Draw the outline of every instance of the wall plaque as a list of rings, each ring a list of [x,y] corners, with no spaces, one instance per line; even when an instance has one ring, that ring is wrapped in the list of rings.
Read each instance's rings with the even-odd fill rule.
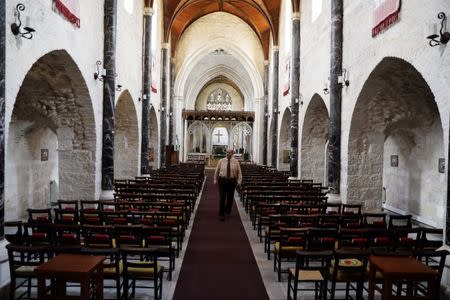
[[[398,155],[391,155],[391,167],[398,167],[399,160]]]
[[[445,158],[439,158],[438,163],[438,169],[439,173],[445,173]]]
[[[41,149],[41,161],[48,161],[48,149]]]

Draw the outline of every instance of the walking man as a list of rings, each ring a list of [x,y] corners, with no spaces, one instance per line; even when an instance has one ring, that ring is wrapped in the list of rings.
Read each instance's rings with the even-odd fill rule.
[[[219,217],[221,221],[225,221],[225,214],[230,216],[232,207],[234,200],[234,194],[236,186],[241,184],[242,180],[242,175],[240,165],[238,161],[233,157],[233,150],[227,150],[226,157],[220,160],[217,165],[214,176],[214,184],[218,183],[220,201],[219,212]]]

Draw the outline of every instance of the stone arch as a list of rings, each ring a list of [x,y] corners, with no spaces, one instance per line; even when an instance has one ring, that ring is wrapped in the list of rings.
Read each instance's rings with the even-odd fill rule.
[[[291,112],[289,108],[286,108],[283,115],[279,132],[279,145],[278,149],[279,169],[282,170],[290,170],[290,161],[291,139]]]
[[[242,153],[248,152],[251,157],[253,157],[253,151],[252,147],[253,141],[253,130],[251,126],[246,122],[240,122],[233,127],[231,131],[230,139],[231,139],[230,143],[234,150],[238,150],[241,148],[243,149]]]
[[[188,144],[187,146],[188,152],[199,153],[208,153],[210,148],[210,135],[208,127],[203,122],[199,121],[194,121],[188,128]]]
[[[25,77],[16,98],[12,113],[9,129],[6,164],[6,211],[7,219],[25,217],[27,207],[41,208],[50,207],[50,202],[59,199],[73,199],[78,200],[95,199],[95,156],[96,140],[95,121],[90,95],[84,79],[77,65],[70,55],[64,50],[56,50],[46,54],[38,59],[32,66]]]
[[[301,147],[301,161],[300,165],[301,173],[301,178],[306,179],[312,179],[316,182],[323,182],[325,173],[326,163],[325,159],[326,155],[326,148],[328,137],[328,127],[329,117],[327,109],[322,97],[316,93],[310,101],[305,114],[301,138],[302,138]]]
[[[115,110],[115,127],[114,150],[114,177],[118,179],[128,179],[133,178],[139,174],[139,131],[136,111],[132,97],[129,91],[125,90],[120,96],[117,102]]]
[[[150,168],[157,169],[159,166],[159,148],[160,150],[159,143],[159,129],[157,115],[154,106],[152,106],[149,113],[150,120],[149,125],[149,149],[148,153],[149,157],[149,164]]]
[[[425,80],[413,65],[401,59],[393,57],[385,57],[373,70],[366,81],[359,95],[352,117],[348,147],[348,202],[363,202],[366,211],[382,208],[382,189],[386,189],[386,204],[388,208],[404,213],[410,213],[429,223],[434,223],[434,220],[443,220],[445,186],[444,175],[438,171],[438,159],[444,157],[443,132],[440,115],[433,94]],[[398,161],[398,168],[394,165]]]

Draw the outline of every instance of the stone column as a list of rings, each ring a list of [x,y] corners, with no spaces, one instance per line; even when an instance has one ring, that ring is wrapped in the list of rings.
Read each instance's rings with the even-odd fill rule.
[[[171,145],[175,145],[174,138],[173,139],[174,133],[174,93],[175,73],[175,65],[174,58],[171,58],[170,67],[170,82],[169,109],[169,121],[168,140],[168,144]]]
[[[291,88],[291,146],[290,169],[290,177],[297,177],[298,173],[298,126],[299,120],[298,118],[300,90],[300,12],[294,12],[292,19],[292,43],[291,66],[290,82]]]
[[[149,105],[151,98],[151,89],[152,73],[151,43],[152,21],[153,9],[150,7],[144,7],[144,24],[143,47],[142,51],[143,53],[143,87],[142,89],[143,93],[142,98],[141,143],[141,175],[145,175],[150,173],[148,156],[149,140]]]
[[[106,75],[103,82],[103,137],[102,160],[102,199],[110,198],[112,197],[114,174],[114,111],[115,97],[116,57],[116,42],[117,20],[117,0],[105,0],[104,9],[104,56],[103,61],[106,71]]]
[[[264,107],[263,136],[263,165],[267,165],[268,151],[268,123],[269,119],[268,104],[268,99],[269,67],[269,61],[265,60],[267,61],[264,61]]]
[[[338,76],[342,74],[343,19],[343,0],[335,0],[331,2],[331,47],[330,80],[330,107],[329,130],[328,165],[328,185],[332,194],[339,194],[340,182],[340,151],[341,129],[341,112],[342,90],[341,86],[338,83]]]
[[[0,0],[0,24],[3,24],[0,27],[0,240],[4,239],[4,178],[5,178],[4,174],[5,172],[4,167],[5,145],[5,50],[6,46],[5,35],[5,0]]]
[[[450,247],[450,213],[449,215],[450,207],[450,140],[449,140],[448,144],[448,148],[447,167],[447,188],[448,186],[447,193],[447,208],[445,230],[445,244]],[[449,135],[450,137],[450,132]]]
[[[272,90],[273,88],[272,98],[273,96],[272,105],[272,117],[273,125],[271,134],[272,136],[272,148],[271,167],[277,168],[278,141],[278,118],[279,110],[278,106],[279,80],[279,50],[278,46],[273,46],[273,85]]]
[[[167,43],[163,43],[161,51],[162,53],[161,58],[162,56],[161,82],[162,80],[161,89],[160,122],[160,146],[161,144],[160,152],[160,156],[161,166],[166,166],[166,157],[167,123],[166,125],[167,119],[167,101],[169,89],[168,85],[169,83],[169,46]]]

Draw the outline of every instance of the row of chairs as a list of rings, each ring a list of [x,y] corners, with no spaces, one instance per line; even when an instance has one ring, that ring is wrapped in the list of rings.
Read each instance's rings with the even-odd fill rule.
[[[87,255],[98,255],[106,257],[103,264],[103,276],[105,281],[112,281],[114,285],[105,284],[105,288],[114,287],[116,291],[115,295],[117,299],[128,299],[135,296],[135,291],[137,287],[136,282],[140,282],[144,280],[153,283],[152,285],[138,286],[141,288],[152,288],[154,291],[154,299],[161,299],[162,292],[164,267],[158,262],[161,254],[158,250],[147,248],[140,248],[127,246],[123,246],[116,248],[94,248],[77,246],[63,247],[51,247],[43,245],[35,246],[28,246],[8,244],[7,247],[11,281],[10,284],[10,300],[16,299],[16,293],[21,288],[25,286],[26,290],[17,296],[18,300],[25,297],[30,299],[32,295],[33,282],[36,278],[35,269],[56,255],[63,253],[67,253]]]
[[[352,289],[354,291],[356,299],[363,299],[364,290],[367,289],[364,284],[368,281],[369,264],[368,259],[369,255],[404,256],[414,257],[430,267],[436,270],[438,276],[437,281],[441,280],[446,257],[450,253],[445,250],[436,251],[432,250],[393,252],[374,250],[345,249],[325,250],[318,251],[298,250],[296,254],[296,260],[295,267],[289,269],[287,299],[290,300],[297,300],[298,291],[314,291],[314,299],[326,299],[329,293],[330,299],[334,299],[337,288],[337,284],[343,283],[347,300]],[[420,283],[414,286],[414,295],[424,295],[428,287]],[[396,296],[404,295],[403,282],[396,283]],[[376,282],[381,284],[382,280],[381,275],[377,273]],[[314,287],[309,286],[310,282],[314,284]],[[439,295],[439,290],[437,290],[435,295]],[[332,284],[329,288],[327,284]]]
[[[344,248],[362,249],[382,249],[386,251],[415,251],[434,250],[438,248],[442,245],[442,230],[426,228],[396,229],[379,229],[375,228],[349,229],[298,228],[281,227],[279,230],[279,235],[274,244],[274,271],[277,272],[278,280],[281,281],[281,274],[288,271],[282,268],[282,262],[292,260],[295,256],[297,250],[308,250],[313,251],[332,250]]]

